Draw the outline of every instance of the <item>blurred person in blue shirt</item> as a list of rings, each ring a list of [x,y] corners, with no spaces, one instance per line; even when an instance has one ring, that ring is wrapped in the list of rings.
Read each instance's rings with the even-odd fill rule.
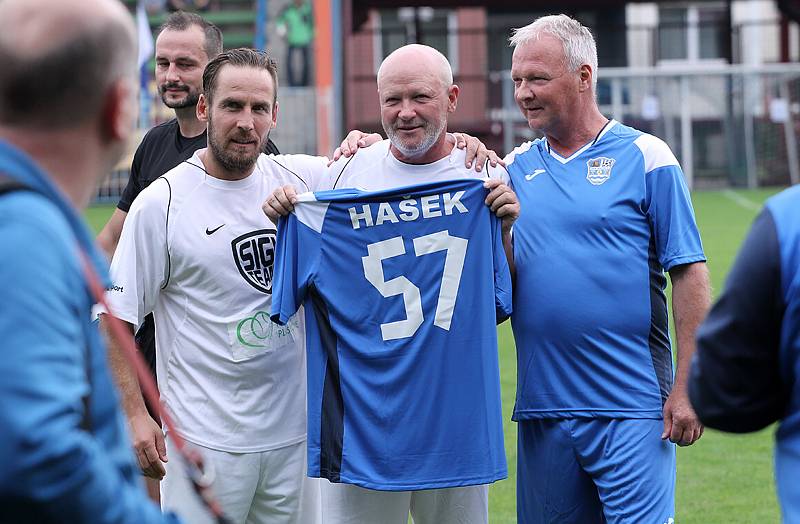
[[[769,199],[760,215],[756,218],[727,278],[725,289],[698,331],[697,350],[691,369],[689,391],[692,404],[705,425],[723,431],[740,433],[756,431],[778,421],[775,450],[775,476],[784,523],[800,523],[800,382],[800,242],[800,186],[795,186]]]
[[[0,248],[4,256],[0,269],[0,335],[4,355],[0,359],[0,522],[150,523],[177,522],[150,502],[143,491],[97,325],[90,322],[92,302],[82,264],[84,260],[108,283],[105,259],[95,247],[90,233],[78,213],[88,204],[98,182],[123,154],[136,117],[136,49],[134,24],[123,5],[115,0],[6,0],[0,4],[0,180]]]

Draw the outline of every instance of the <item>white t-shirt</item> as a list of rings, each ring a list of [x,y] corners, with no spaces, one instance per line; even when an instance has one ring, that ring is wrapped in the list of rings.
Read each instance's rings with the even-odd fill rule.
[[[478,172],[465,167],[465,151],[454,147],[449,155],[437,161],[427,164],[410,164],[400,161],[390,152],[390,140],[384,140],[366,148],[358,149],[355,155],[348,158],[342,157],[330,167],[330,176],[319,181],[318,190],[353,188],[370,191],[374,191],[430,182],[467,178],[485,179],[490,178],[499,178],[505,183],[509,183],[509,176],[505,169],[500,166],[493,168],[487,164],[482,171]]]
[[[108,294],[111,309],[122,319],[138,326],[149,312],[153,312],[156,326],[157,375],[161,396],[186,440],[214,449],[232,452],[260,452],[302,441],[306,435],[306,389],[304,336],[301,312],[285,328],[270,322],[272,268],[276,229],[260,208],[277,187],[290,183],[302,190],[314,188],[326,173],[326,158],[300,155],[261,157],[253,173],[243,180],[225,181],[206,174],[199,152],[155,181],[132,202],[111,266],[113,285]]]

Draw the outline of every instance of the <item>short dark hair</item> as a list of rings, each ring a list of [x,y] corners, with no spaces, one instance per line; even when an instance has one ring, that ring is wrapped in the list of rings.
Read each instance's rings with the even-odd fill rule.
[[[220,69],[225,65],[231,65],[237,67],[251,67],[268,71],[273,80],[274,90],[273,105],[276,101],[278,88],[277,64],[267,53],[247,48],[237,48],[220,54],[209,62],[206,66],[203,75],[203,91],[206,98],[210,101],[213,97],[217,79]]]
[[[207,21],[197,14],[180,11],[176,11],[168,16],[159,28],[159,34],[165,30],[184,31],[193,26],[197,26],[203,31],[205,38],[204,49],[209,59],[213,59],[221,53],[223,49],[223,36],[221,31],[217,26],[212,23]]]
[[[68,40],[36,56],[25,56],[9,45],[0,45],[0,122],[21,127],[62,129],[94,117],[102,110],[106,88],[115,80],[127,74],[133,77],[135,71],[136,45],[131,32],[118,21],[110,21],[87,30],[78,32]]]

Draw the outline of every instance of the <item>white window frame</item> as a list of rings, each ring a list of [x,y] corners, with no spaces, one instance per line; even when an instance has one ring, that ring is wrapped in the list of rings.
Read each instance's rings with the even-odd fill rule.
[[[671,8],[683,8],[687,10],[687,33],[686,37],[687,51],[687,58],[681,58],[663,59],[656,56],[656,62],[658,66],[667,67],[682,66],[702,64],[723,64],[727,63],[726,58],[700,58],[700,40],[699,9],[704,8],[726,8],[726,2],[705,2],[703,3],[678,3],[660,4],[656,7]],[[660,10],[658,12],[659,19],[657,25],[657,30],[661,30]]]
[[[439,8],[434,8],[438,11],[447,11],[447,36],[448,54],[447,58],[451,66],[454,75],[458,74],[459,68],[458,23],[458,16],[457,9]],[[382,17],[380,10],[374,9],[373,54],[373,70],[377,73],[384,56],[383,42]]]

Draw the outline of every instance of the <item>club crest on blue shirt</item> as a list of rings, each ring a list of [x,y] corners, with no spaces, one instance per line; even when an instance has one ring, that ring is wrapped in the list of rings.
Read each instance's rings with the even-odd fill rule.
[[[592,185],[600,185],[607,181],[610,177],[612,168],[616,161],[615,159],[604,157],[598,157],[587,160],[587,164],[588,170],[586,178]]]

